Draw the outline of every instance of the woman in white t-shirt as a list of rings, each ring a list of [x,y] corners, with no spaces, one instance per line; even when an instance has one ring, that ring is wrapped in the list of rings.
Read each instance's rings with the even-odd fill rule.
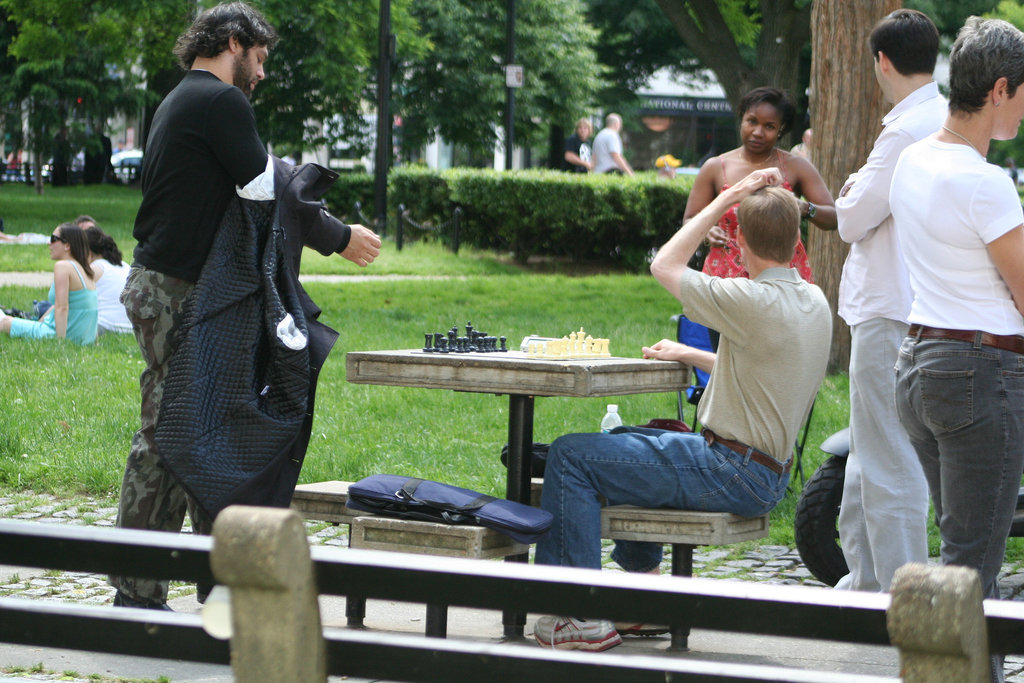
[[[1003,169],[984,160],[991,140],[1013,139],[1024,114],[1024,34],[1004,21],[971,17],[951,50],[949,115],[939,132],[908,147],[897,162],[890,190],[892,213],[914,294],[908,336],[904,339],[897,364],[896,402],[899,418],[916,450],[930,487],[942,538],[941,557],[944,564],[970,566],[980,571],[985,598],[999,598],[997,581],[1024,467],[1024,229],[1024,215],[1015,187]],[[1001,680],[1001,666],[993,667],[993,680]]]
[[[130,266],[122,261],[122,255],[113,238],[106,234],[90,216],[85,215],[77,217],[75,223],[82,227],[88,239],[90,251],[90,265],[97,274],[96,289],[98,301],[98,335],[112,332],[123,333],[132,333],[132,327],[124,307],[120,302],[119,297],[125,286]]]

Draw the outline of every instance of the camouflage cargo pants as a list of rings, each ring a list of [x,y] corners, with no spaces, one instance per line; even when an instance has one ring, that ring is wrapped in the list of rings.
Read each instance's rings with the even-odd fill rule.
[[[193,289],[193,283],[137,266],[132,267],[120,300],[125,307],[139,345],[144,365],[140,378],[141,400],[141,426],[133,438],[121,489],[117,527],[180,532],[187,509],[195,532],[210,534],[212,521],[192,500],[178,484],[158,456],[155,440],[156,424],[169,363],[175,352],[183,307]],[[133,599],[157,603],[166,601],[169,581],[136,577],[110,576],[110,584]]]

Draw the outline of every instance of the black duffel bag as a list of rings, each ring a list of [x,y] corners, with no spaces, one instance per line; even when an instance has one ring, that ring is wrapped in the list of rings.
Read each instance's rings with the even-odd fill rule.
[[[546,533],[552,522],[552,516],[549,512],[513,501],[492,497],[476,491],[438,482],[397,475],[380,474],[367,477],[349,485],[347,507],[387,516],[450,524],[475,524],[499,531],[522,543],[534,543]]]
[[[535,442],[532,446],[531,473],[530,474],[531,478],[543,478],[544,474],[547,455],[550,444],[546,443]],[[503,465],[507,467],[508,453],[508,446],[507,444],[502,447],[500,458]]]

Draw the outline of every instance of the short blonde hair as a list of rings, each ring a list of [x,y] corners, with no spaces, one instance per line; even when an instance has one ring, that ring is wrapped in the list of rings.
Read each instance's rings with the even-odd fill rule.
[[[791,191],[775,186],[768,186],[760,189],[742,200],[737,210],[737,219],[748,247],[756,256],[780,263],[791,263],[799,237],[800,215],[798,202]]]

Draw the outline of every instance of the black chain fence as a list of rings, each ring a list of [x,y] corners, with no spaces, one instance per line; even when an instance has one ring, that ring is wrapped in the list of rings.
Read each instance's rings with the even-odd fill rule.
[[[434,225],[418,222],[411,216],[409,210],[402,204],[398,204],[398,221],[396,231],[396,248],[400,251],[403,246],[406,228],[410,228],[421,233],[433,233],[439,235],[442,241],[448,244],[453,253],[457,254],[460,247],[460,227],[462,211],[460,207],[455,208],[450,219],[442,223]],[[360,201],[355,201],[349,222],[357,222],[364,225],[374,225],[376,230],[382,237],[386,236],[386,221],[381,221],[382,224],[364,214]]]

